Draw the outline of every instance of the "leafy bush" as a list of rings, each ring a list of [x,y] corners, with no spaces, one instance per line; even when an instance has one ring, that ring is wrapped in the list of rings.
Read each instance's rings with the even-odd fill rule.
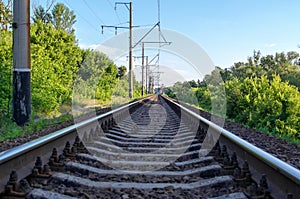
[[[226,82],[225,86],[227,93],[227,116],[239,122],[247,125],[253,128],[264,129],[269,132],[277,134],[281,136],[286,135],[299,139],[300,125],[300,94],[297,87],[289,85],[287,82],[282,82],[280,77],[277,75],[273,75],[273,79],[269,80],[266,76],[259,78],[247,78],[242,82],[236,79]]]
[[[9,114],[10,108],[10,104],[12,93],[12,34],[10,31],[2,30],[0,28],[0,114],[5,114],[6,116]]]
[[[38,112],[48,116],[52,116],[58,113],[60,105],[64,103],[69,103],[71,100],[73,83],[75,78],[82,58],[80,48],[77,46],[75,36],[67,33],[63,30],[55,30],[52,25],[38,21],[31,25],[31,54],[32,76],[31,80],[32,86],[32,99],[33,109]]]

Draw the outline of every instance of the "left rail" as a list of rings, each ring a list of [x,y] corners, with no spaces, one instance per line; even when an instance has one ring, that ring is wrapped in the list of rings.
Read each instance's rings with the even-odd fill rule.
[[[85,127],[95,122],[99,122],[99,124],[107,124],[111,119],[114,113],[114,118],[119,117],[123,117],[126,115],[126,111],[130,108],[138,106],[143,101],[152,97],[151,96],[146,98],[127,104],[95,117],[85,120],[81,122],[57,131],[45,136],[29,142],[25,144],[21,145],[0,153],[0,193],[4,191],[6,184],[9,180],[11,171],[17,171],[19,180],[20,179],[24,178],[31,174],[34,164],[36,160],[36,157],[40,157],[43,162],[47,162],[52,153],[52,149],[55,148],[60,154],[64,148],[67,141],[73,142],[77,136],[77,130]]]

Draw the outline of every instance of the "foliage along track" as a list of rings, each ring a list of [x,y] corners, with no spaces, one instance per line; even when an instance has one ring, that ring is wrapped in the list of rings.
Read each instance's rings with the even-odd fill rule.
[[[161,96],[155,96],[138,103],[129,109],[130,114],[121,112],[114,115],[108,114],[106,120],[100,120],[101,126],[86,131],[70,143],[68,141],[61,152],[54,148],[49,159],[43,162],[42,157],[37,157],[35,164],[30,175],[23,179],[18,179],[18,171],[12,171],[1,197],[5,198],[143,198],[212,198],[216,199],[229,198],[276,198],[276,194],[269,186],[267,176],[261,173],[259,181],[252,180],[251,163],[246,161],[241,164],[240,158],[225,145],[218,142],[208,154],[203,157],[198,154],[207,133],[207,125],[197,126],[196,130],[184,120],[184,113],[177,110]],[[292,194],[286,193],[289,199],[293,198]]]

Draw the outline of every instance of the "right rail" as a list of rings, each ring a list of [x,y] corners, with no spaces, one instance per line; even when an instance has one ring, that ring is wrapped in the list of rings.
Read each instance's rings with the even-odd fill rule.
[[[273,197],[278,198],[284,198],[288,195],[293,195],[294,198],[300,198],[300,171],[294,167],[288,164],[246,141],[242,139],[230,132],[210,121],[202,117],[196,113],[166,97],[163,97],[169,105],[178,109],[181,109],[181,114],[184,114],[184,117],[188,118],[191,125],[197,123],[195,120],[199,121],[207,126],[208,130],[208,134],[214,135],[220,135],[219,140],[220,144],[225,145],[230,152],[234,152],[237,154],[240,165],[243,161],[247,161],[251,170],[252,177],[256,182],[260,182],[259,181],[261,174],[265,174],[267,176],[268,180],[269,189]]]

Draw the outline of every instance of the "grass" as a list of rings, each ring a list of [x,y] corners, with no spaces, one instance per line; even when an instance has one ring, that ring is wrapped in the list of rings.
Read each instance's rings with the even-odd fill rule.
[[[246,124],[240,123],[241,124],[248,127],[261,132],[268,135],[271,135],[284,140],[292,144],[294,144],[300,147],[300,139],[297,139],[296,137],[285,134],[281,134],[277,132],[270,132],[267,128],[263,127],[265,128],[251,127],[250,126]],[[240,122],[234,120],[234,119],[227,118],[225,119],[233,122],[238,123]]]
[[[10,116],[2,116],[0,122],[0,141],[6,140],[29,134],[63,122],[68,121],[73,119],[73,115],[71,114],[72,106],[67,104],[62,106],[60,110],[61,114],[54,118],[42,118],[38,117],[33,114],[29,122],[23,127],[18,126],[17,124],[11,121]],[[127,103],[134,100],[141,99],[138,97],[133,99],[123,98],[118,98],[113,101],[107,102],[101,105],[93,100],[89,100],[81,101],[81,106],[85,108],[77,113],[76,112],[76,116],[81,116],[79,115],[85,114],[91,111],[95,111],[90,107],[101,107],[101,108],[113,106],[114,107]],[[253,128],[266,134],[273,135],[280,138],[285,140],[290,143],[297,144],[295,145],[300,146],[300,140],[296,138],[291,136],[273,133],[261,128],[259,129]],[[196,105],[190,104],[189,105],[204,111],[208,111]],[[235,122],[233,119],[225,118],[230,121]]]
[[[55,118],[50,119],[46,118],[36,119],[32,119],[35,117],[31,117],[30,121],[24,126],[22,127],[18,126],[14,121],[13,123],[9,117],[6,118],[1,120],[0,125],[0,141],[2,141],[18,137],[24,135],[26,135],[34,132],[39,131],[53,125],[55,125],[65,121],[68,121],[73,119],[72,115],[68,114],[65,114]]]
[[[284,140],[288,142],[296,145],[300,147],[300,139],[298,139],[295,137],[284,134],[280,134],[275,132],[269,132],[267,129],[263,128],[256,128],[251,127],[246,124],[241,124],[243,125],[253,129],[269,135],[272,135],[276,137]],[[211,111],[194,104],[187,103],[183,102],[188,105],[199,109],[206,112],[211,113]],[[240,123],[236,121],[227,117],[225,119],[232,122],[238,123]]]
[[[284,134],[280,134],[275,132],[270,132],[265,128],[257,128],[259,129],[254,128],[254,129],[264,133],[270,135],[277,137],[284,140],[288,142],[296,145],[300,147],[300,139],[295,138],[295,137]]]
[[[3,141],[18,137],[25,135],[45,129],[49,127],[66,121],[73,120],[73,118],[90,112],[96,110],[93,108],[97,107],[98,108],[113,107],[124,104],[137,99],[141,97],[132,99],[122,98],[114,99],[114,101],[108,101],[104,103],[100,103],[95,100],[81,100],[79,106],[84,108],[76,111],[75,115],[71,114],[72,110],[72,104],[65,104],[61,106],[59,113],[53,118],[47,118],[39,114],[35,114],[33,113],[30,120],[25,126],[21,127],[11,120],[11,116],[6,114],[0,115],[0,141]]]

